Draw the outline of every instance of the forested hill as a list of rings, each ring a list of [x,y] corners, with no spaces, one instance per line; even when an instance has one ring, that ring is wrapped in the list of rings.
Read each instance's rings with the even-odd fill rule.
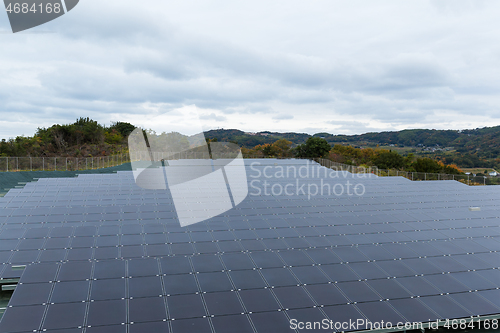
[[[236,129],[219,129],[217,130],[212,130],[205,132],[205,137],[208,139],[216,139],[220,142],[231,142],[236,143],[245,148],[252,148],[258,145],[270,143],[270,144],[280,139],[285,139],[292,142],[295,145],[304,143],[311,135],[304,133],[296,133],[292,132],[286,133],[271,132],[267,131],[255,133],[244,132]]]
[[[371,146],[378,145],[382,146],[389,145],[396,145],[402,147],[415,147],[419,146],[434,147],[438,146],[443,147],[453,147],[459,151],[484,150],[488,150],[490,154],[500,155],[500,126],[468,130],[438,130],[416,129],[397,131],[379,132],[367,133],[359,135],[335,135],[327,133],[318,133],[313,136],[325,138],[330,144],[343,143],[354,145]],[[272,143],[279,139],[286,139],[290,141],[294,144],[302,144],[310,135],[303,133],[283,133],[269,132],[247,133],[239,130],[231,129],[220,129],[218,130],[212,130],[205,133],[206,137],[220,141],[227,141],[236,142],[240,145],[249,148],[259,144]]]
[[[335,135],[327,133],[318,133],[313,136],[326,139],[330,145],[342,144],[357,147],[383,147],[403,153],[412,153],[440,159],[449,164],[454,163],[462,167],[500,167],[500,126],[466,130],[441,130],[415,129],[395,131],[367,133],[359,135]],[[290,140],[294,146],[305,142],[310,135],[302,133],[282,133],[270,132],[248,133],[238,130],[219,129],[206,132],[206,138],[234,142],[245,148],[252,148],[257,145],[270,144],[280,139]]]
[[[430,147],[435,146],[450,147],[452,146],[456,148],[463,147],[467,149],[474,148],[483,148],[496,146],[500,147],[500,126],[494,127],[487,127],[479,129],[465,130],[439,130],[417,129],[387,132],[369,133],[358,135],[332,135],[326,134],[325,137],[328,141],[352,143],[362,143],[371,144],[376,143],[381,145],[394,144],[401,146],[416,146],[421,145]]]
[[[415,129],[374,133],[367,133],[359,135],[335,135],[328,133],[318,133],[313,136],[326,139],[330,145],[340,144],[368,148],[380,147],[394,150],[403,154],[412,153],[441,159],[449,164],[454,163],[463,167],[487,167],[500,166],[500,126],[465,130],[439,130]],[[108,126],[102,125],[89,118],[81,118],[72,124],[60,125],[56,124],[48,128],[39,128],[32,138],[22,136],[0,141],[0,156],[73,156],[77,157],[104,156],[127,151],[127,136],[136,127],[132,124],[124,122],[115,122]],[[282,138],[292,142],[292,147],[302,144],[312,135],[304,133],[298,133],[292,132],[282,133],[266,131],[254,133],[246,132],[236,129],[218,129],[205,132],[205,138],[222,142],[232,142],[249,149],[259,145],[271,144]]]
[[[124,122],[115,122],[108,126],[102,125],[92,119],[83,117],[78,119],[73,124],[56,124],[48,128],[38,128],[35,134],[31,137],[19,136],[8,140],[2,139],[0,143],[0,157],[9,156],[23,157],[21,156],[42,157],[57,156],[62,157],[66,156],[77,157],[105,156],[127,152],[127,136],[136,128],[132,124]]]

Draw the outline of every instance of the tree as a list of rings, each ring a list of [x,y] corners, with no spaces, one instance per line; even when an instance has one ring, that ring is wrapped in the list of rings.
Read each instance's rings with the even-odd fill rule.
[[[117,130],[113,129],[113,130],[105,132],[104,134],[105,136],[105,142],[109,144],[116,144],[120,143],[123,139],[123,137]]]
[[[443,171],[441,172],[448,174],[462,174],[464,173],[459,167],[454,164],[450,164],[452,165],[447,165],[443,167]],[[485,175],[487,173],[486,171]]]
[[[404,161],[403,157],[396,152],[388,151],[389,150],[385,150],[378,152],[378,153],[375,157],[373,162],[378,168],[385,169],[399,169],[403,167],[404,165]]]
[[[353,147],[349,145],[335,144],[330,152],[329,158],[334,161],[351,165],[370,164],[375,156],[375,151],[370,148],[366,148],[362,149]]]
[[[127,122],[113,122],[109,129],[112,131],[113,130],[115,130],[120,133],[123,137],[127,137],[135,128],[135,126]]]
[[[64,140],[66,129],[64,126],[59,125],[55,125],[50,128],[53,139],[59,150],[66,146],[66,141]]]
[[[306,143],[298,146],[295,150],[297,156],[307,158],[314,158],[323,157],[328,154],[331,149],[331,147],[326,140],[321,138],[315,137],[311,137],[307,139]]]
[[[86,118],[81,117],[72,125],[61,125],[68,133],[71,138],[69,141],[72,143],[73,136],[72,134],[77,130],[83,131],[84,142],[89,143],[93,143],[95,144],[104,142],[104,130],[103,126],[98,123],[99,122],[93,120],[88,117]]]
[[[430,158],[417,158],[417,159],[413,164],[413,168],[414,168],[416,172],[437,173],[441,172],[443,165],[436,161]]]
[[[407,171],[413,171],[413,169],[412,165],[415,159],[415,157],[413,153],[409,153],[404,159],[404,169]]]
[[[291,149],[292,142],[285,139],[280,139],[275,142],[271,145],[274,156],[283,157],[288,157],[290,153],[290,147]]]

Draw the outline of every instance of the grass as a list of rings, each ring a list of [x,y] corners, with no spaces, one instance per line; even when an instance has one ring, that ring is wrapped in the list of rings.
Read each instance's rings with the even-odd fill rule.
[[[489,168],[460,168],[465,172],[469,172],[473,174],[477,174],[480,173],[484,174],[484,171],[487,170],[487,174],[488,173],[496,170]]]

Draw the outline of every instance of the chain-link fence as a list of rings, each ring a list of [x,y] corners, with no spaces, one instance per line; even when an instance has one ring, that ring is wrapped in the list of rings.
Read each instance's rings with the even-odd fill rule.
[[[156,161],[167,160],[190,159],[210,159],[209,153],[205,152],[186,151],[180,152],[166,152],[144,151],[134,151],[130,153],[130,161]]]
[[[371,173],[381,177],[395,176],[404,177],[410,180],[415,181],[446,180],[454,180],[469,185],[496,185],[500,184],[500,177],[483,176],[479,175],[480,176],[469,174],[453,174],[433,173],[411,172],[392,169],[380,169],[376,167],[367,167],[369,168],[358,166],[348,165],[321,158],[315,158],[314,160],[323,166],[340,171],[347,171],[351,173]]]
[[[67,171],[90,170],[106,168],[121,165],[130,162],[130,158],[128,154],[117,154],[119,155],[114,155],[98,157],[86,157],[82,158],[76,157],[0,157],[0,172],[31,171]]]
[[[31,171],[67,171],[92,170],[106,168],[120,165],[133,161],[148,160],[152,159],[158,161],[163,159],[167,160],[184,159],[207,159],[211,157],[204,152],[197,152],[190,151],[178,153],[165,153],[153,152],[154,156],[149,152],[138,152],[98,157],[86,157],[82,158],[76,157],[0,157],[0,172]],[[344,164],[321,158],[316,158],[312,159],[321,165],[339,171],[346,171],[352,173],[371,173],[381,177],[389,176],[404,177],[412,181],[445,180],[453,180],[461,182],[468,185],[495,185],[500,184],[500,177],[470,175],[464,175],[433,173],[410,172],[391,169],[387,170],[374,167],[364,167]],[[245,158],[263,158],[256,156],[247,156],[246,154]]]

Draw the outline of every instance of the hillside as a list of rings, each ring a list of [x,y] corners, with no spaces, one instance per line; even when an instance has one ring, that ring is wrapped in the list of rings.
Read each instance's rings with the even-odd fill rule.
[[[327,133],[318,133],[313,135],[317,137],[323,137],[331,144],[336,144],[341,143],[353,145],[368,146],[376,146],[393,145],[401,147],[454,147],[457,151],[468,152],[475,150],[487,150],[489,155],[484,155],[488,158],[490,153],[493,155],[500,155],[500,126],[468,130],[441,130],[415,129],[398,131],[378,132],[367,133],[359,135],[335,135]],[[272,143],[278,139],[286,139],[295,144],[303,143],[311,135],[303,133],[280,133],[267,131],[255,133],[248,133],[234,129],[221,129],[217,130],[212,130],[205,133],[206,137],[220,141],[230,141],[237,142],[242,146],[250,148],[258,144]]]
[[[217,130],[211,130],[204,133],[207,139],[216,139],[220,142],[233,142],[238,144],[242,147],[249,148],[262,144],[270,144],[280,139],[285,139],[290,141],[295,145],[297,145],[305,142],[311,135],[304,133],[297,133],[291,132],[285,133],[271,132],[267,131],[255,133],[250,133],[235,129],[221,129]]]
[[[360,135],[329,135],[324,137],[331,143],[350,143],[362,145],[374,145],[372,144],[386,145],[395,144],[393,145],[415,147],[420,146],[433,147],[437,146],[444,147],[453,147],[458,151],[465,152],[469,152],[473,150],[486,150],[489,152],[483,156],[489,158],[489,154],[496,155],[500,155],[500,126],[469,130],[435,130],[419,129],[374,133],[368,133]]]
[[[134,125],[123,122],[116,122],[109,126],[104,126],[93,120],[88,118],[79,118],[75,123],[62,125],[56,124],[48,128],[38,128],[36,133],[31,137],[18,136],[14,139],[7,140],[3,139],[0,143],[0,157],[7,156],[12,156],[21,157],[25,156],[36,157],[88,157],[107,156],[125,152],[127,149],[127,136],[135,129]]]
[[[380,147],[393,150],[403,155],[411,154],[428,157],[442,161],[447,164],[453,163],[465,168],[500,168],[500,126],[474,129],[462,130],[442,130],[414,129],[398,131],[376,132],[357,135],[336,135],[328,133],[317,133],[312,136],[324,138],[332,146],[339,144],[365,148],[369,147],[374,148]],[[80,118],[74,124],[60,125],[56,124],[48,128],[39,128],[33,137],[27,137],[19,136],[14,139],[0,141],[0,156],[62,156],[83,157],[112,155],[127,150],[127,136],[136,126],[123,122],[117,122],[109,126],[101,125],[88,118]],[[205,132],[205,138],[212,140],[216,140],[220,142],[233,142],[245,148],[250,149],[258,145],[272,144],[278,140],[283,139],[290,141],[294,147],[305,142],[312,135],[292,132],[282,133],[266,131],[254,133],[244,132],[237,129],[219,129]]]
[[[383,147],[396,150],[404,155],[411,153],[420,156],[435,158],[449,164],[453,163],[463,167],[481,167],[496,168],[500,167],[500,126],[466,130],[440,130],[416,129],[397,131],[367,133],[359,135],[335,135],[327,133],[318,133],[313,136],[321,137],[327,140],[330,145],[342,144],[357,147]],[[225,141],[237,142],[241,147],[250,148],[260,144],[270,144],[280,139],[290,140],[294,146],[305,142],[310,135],[301,133],[280,133],[272,132],[246,133],[239,130],[226,130],[222,129],[205,132],[207,138]]]

